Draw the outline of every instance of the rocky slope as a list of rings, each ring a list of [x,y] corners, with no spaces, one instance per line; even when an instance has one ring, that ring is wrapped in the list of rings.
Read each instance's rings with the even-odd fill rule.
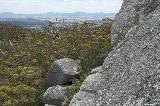
[[[123,0],[124,2],[120,11],[116,16],[115,19],[112,30],[112,43],[114,47],[113,49],[105,60],[101,69],[100,67],[98,72],[89,76],[84,82],[81,87],[79,92],[75,95],[70,104],[70,106],[160,106],[160,0]]]

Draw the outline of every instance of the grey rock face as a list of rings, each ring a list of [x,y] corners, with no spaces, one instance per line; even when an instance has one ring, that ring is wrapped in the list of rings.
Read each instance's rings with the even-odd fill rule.
[[[126,34],[133,26],[138,24],[139,18],[140,17],[138,13],[136,8],[134,7],[136,7],[136,3],[134,2],[137,0],[129,0],[125,2],[124,2],[121,9],[120,10],[120,11],[115,17],[112,29],[112,43],[114,47],[124,39]]]
[[[112,41],[114,45],[114,50],[110,52],[110,53],[103,63],[103,71],[92,75],[87,78],[82,85],[80,91],[75,95],[70,104],[70,106],[160,106],[160,0],[124,0],[123,6],[120,11],[116,16],[112,34],[113,34]],[[83,92],[89,93],[88,98]],[[88,103],[88,101],[92,101],[92,104]],[[82,98],[86,98],[87,97],[86,101]]]
[[[146,18],[146,16],[153,12],[159,5],[160,1],[158,0],[124,0],[124,4],[123,2],[122,7],[119,12],[116,16],[114,20],[115,22],[113,23],[112,32],[112,43],[114,47],[118,45],[117,44],[121,43],[124,39],[129,30],[133,29],[131,28],[137,25],[142,22],[142,20]]]
[[[77,93],[76,98],[75,96],[70,105],[73,106],[94,106],[95,102],[96,102],[95,95],[92,93],[87,92],[83,91],[79,91],[81,92]]]
[[[47,89],[42,98],[43,103],[47,104],[44,106],[54,106],[52,105],[58,106],[62,106],[64,101],[65,101],[65,99],[67,95],[67,87],[62,87],[58,85],[57,86],[51,87]]]
[[[45,87],[48,88],[52,86],[61,85],[66,85],[71,82],[71,79],[72,81],[77,74],[78,76],[80,67],[77,62],[78,61],[72,60],[74,59],[65,58],[63,59],[61,59],[56,61],[52,64],[51,68],[46,77],[45,82]]]

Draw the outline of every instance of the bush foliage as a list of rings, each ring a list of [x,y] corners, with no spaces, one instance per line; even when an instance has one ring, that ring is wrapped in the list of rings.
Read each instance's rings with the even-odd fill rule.
[[[45,75],[49,69],[52,62],[58,59],[64,58],[64,57],[81,60],[82,71],[80,75],[80,78],[75,80],[70,88],[69,101],[73,96],[79,89],[79,87],[83,81],[90,73],[91,69],[102,64],[103,60],[105,56],[111,49],[111,37],[110,39],[111,23],[105,23],[101,25],[95,25],[84,23],[81,24],[75,24],[71,26],[65,27],[57,27],[49,26],[48,29],[42,32],[34,31],[12,25],[0,24],[0,106],[36,106],[41,105],[40,99],[44,92],[44,87],[43,82]]]

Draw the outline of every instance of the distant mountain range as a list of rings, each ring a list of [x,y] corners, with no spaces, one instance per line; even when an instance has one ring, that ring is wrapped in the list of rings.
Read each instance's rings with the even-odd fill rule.
[[[68,13],[56,13],[52,12],[48,13],[36,14],[17,14],[9,12],[3,12],[5,13],[0,13],[0,18],[30,18],[45,17],[56,17],[54,16],[61,17],[114,17],[115,15],[115,13],[88,13],[82,12]]]
[[[12,24],[25,27],[34,28],[40,28],[49,24],[49,22],[61,23],[62,21],[66,23],[67,24],[71,24],[77,22],[85,22],[97,24],[102,24],[103,22],[102,18],[108,17],[109,18],[113,18],[115,15],[115,13],[87,13],[83,12],[67,13],[52,13],[54,12],[39,14],[17,14],[9,12],[3,12],[5,13],[0,13],[0,23],[5,23]]]
[[[6,23],[11,24],[22,26],[33,26],[37,25],[35,26],[48,25],[49,23],[50,22],[46,20],[42,20],[30,18],[19,18],[21,19],[15,18],[0,18],[0,22],[2,23]]]

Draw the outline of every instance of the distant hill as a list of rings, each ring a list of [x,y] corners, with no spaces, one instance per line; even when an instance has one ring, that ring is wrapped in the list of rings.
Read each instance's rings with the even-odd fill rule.
[[[0,13],[0,18],[30,18],[43,17],[58,16],[67,17],[65,16],[75,17],[79,16],[90,17],[114,17],[115,15],[115,13],[88,13],[82,12],[68,13],[56,13],[52,12],[39,14],[16,14],[8,12],[3,12],[5,13]]]
[[[105,17],[112,18],[115,16],[115,13],[87,13],[83,12],[67,13],[52,13],[54,12],[39,14],[17,14],[9,12],[3,12],[5,13],[0,13],[0,22],[10,24],[26,27],[28,28],[41,29],[42,26],[45,26],[49,24],[49,21],[57,23],[61,23],[63,21],[68,24],[71,24],[77,22],[88,22],[97,24],[101,24],[103,23],[102,18],[107,18]]]
[[[46,20],[42,20],[29,18],[0,18],[0,22],[4,23],[13,24],[15,25],[27,27],[28,26],[38,26],[47,25],[50,23]]]

